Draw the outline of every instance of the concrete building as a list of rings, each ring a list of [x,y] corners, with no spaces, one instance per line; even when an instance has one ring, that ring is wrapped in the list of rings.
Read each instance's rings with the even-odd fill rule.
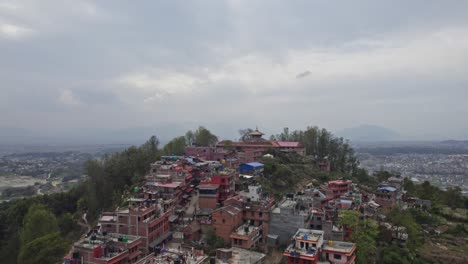
[[[332,264],[354,264],[356,257],[355,250],[356,252],[356,247],[355,243],[335,241],[331,240],[323,242],[322,256],[322,260]]]
[[[310,208],[301,208],[301,203],[290,199],[286,199],[281,202],[278,207],[272,210],[271,214],[271,218],[269,232],[270,237],[276,236],[277,240],[276,243],[280,245],[286,245],[289,243],[290,239],[299,228],[309,227],[310,223]]]
[[[102,235],[94,234],[89,237],[76,242],[73,247],[72,254],[64,258],[64,262],[67,263],[94,264],[109,264],[132,263],[136,263],[142,255],[142,251],[139,249],[142,242],[141,238],[137,236],[133,236],[113,233],[108,233],[104,232]]]
[[[218,249],[216,253],[215,264],[225,264],[227,263],[232,264],[257,264],[268,263],[263,262],[266,256],[266,255],[258,252],[232,247],[234,248],[222,249]]]
[[[293,242],[287,247],[283,254],[283,256],[287,257],[288,264],[312,264],[321,263],[344,264],[354,264],[356,257],[355,253],[356,249],[356,245],[353,243],[330,240],[324,240],[324,231],[307,229],[301,229],[303,228],[297,230],[292,239]]]
[[[323,242],[323,231],[300,228],[295,233],[292,237],[292,243],[286,249],[282,255],[288,259],[287,264],[317,264],[320,258]]]

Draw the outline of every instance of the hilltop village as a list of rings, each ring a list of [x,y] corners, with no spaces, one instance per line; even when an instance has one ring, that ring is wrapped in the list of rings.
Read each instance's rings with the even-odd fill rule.
[[[384,213],[397,207],[425,211],[432,207],[431,201],[409,196],[404,187],[405,179],[398,175],[390,175],[373,187],[366,186],[362,188],[348,177],[342,177],[321,182],[314,180],[303,182],[291,191],[280,196],[264,188],[268,161],[277,159],[276,155],[290,155],[305,158],[306,150],[302,143],[295,141],[265,140],[262,133],[257,129],[250,132],[246,138],[237,142],[219,142],[211,146],[186,146],[184,155],[165,155],[153,163],[141,183],[124,195],[124,204],[114,210],[101,212],[94,226],[90,226],[86,235],[76,242],[64,260],[67,264],[103,263],[107,264],[128,263],[173,263],[177,264],[220,263],[291,263],[303,264],[326,263],[355,263],[358,252],[375,254],[375,248],[361,248],[359,235],[365,234],[375,238],[378,232],[385,235],[387,243],[402,247],[413,238],[405,226],[399,226],[389,221]],[[327,158],[311,160],[317,169],[323,173],[330,173],[332,166]],[[445,231],[433,228],[427,232],[441,233]],[[81,221],[87,225],[86,212]]]

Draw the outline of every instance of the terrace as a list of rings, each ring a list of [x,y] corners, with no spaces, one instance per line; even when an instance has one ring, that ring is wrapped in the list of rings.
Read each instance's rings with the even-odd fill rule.
[[[355,243],[336,241],[334,241],[330,240],[323,244],[323,250],[326,251],[338,252],[340,253],[349,254],[353,252],[356,248],[356,247]]]
[[[322,245],[323,241],[324,232],[319,230],[313,230],[300,228],[293,237],[294,243],[288,246],[283,254],[285,256],[292,257],[296,257],[300,256],[306,259],[314,260],[317,258],[317,254],[319,249]]]

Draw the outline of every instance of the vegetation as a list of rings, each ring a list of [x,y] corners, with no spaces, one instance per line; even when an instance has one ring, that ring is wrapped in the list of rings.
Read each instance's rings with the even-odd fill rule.
[[[0,258],[3,263],[57,263],[70,248],[70,245],[78,239],[82,231],[76,223],[81,217],[83,212],[87,212],[88,220],[94,221],[103,209],[112,209],[120,203],[124,192],[130,190],[132,185],[138,183],[149,169],[151,163],[155,161],[160,153],[158,149],[159,142],[157,138],[153,136],[146,143],[139,147],[131,147],[122,152],[107,156],[100,160],[88,161],[86,165],[87,180],[68,192],[34,197],[0,204]]]
[[[212,256],[216,254],[216,249],[221,248],[223,248],[225,245],[224,240],[220,237],[216,235],[215,231],[212,228],[208,230],[206,239],[208,255]]]
[[[342,138],[335,137],[332,133],[323,128],[321,129],[317,127],[307,127],[305,131],[297,130],[290,132],[288,128],[284,128],[283,132],[270,138],[281,141],[298,141],[305,147],[306,155],[309,155],[319,160],[326,159],[330,162],[332,171],[337,171],[345,173],[351,173],[357,169],[358,161],[355,155],[354,150],[350,147],[349,143]]]
[[[351,240],[355,242],[357,247],[356,255],[357,257],[357,263],[373,263],[376,257],[375,253],[376,249],[376,241],[378,234],[378,229],[377,224],[375,221],[368,219],[361,219],[363,218],[362,214],[356,211],[350,210],[342,210],[339,214],[339,222],[345,229],[351,231]]]
[[[214,146],[218,142],[218,138],[207,129],[201,126],[195,131],[190,130],[186,132],[185,136],[180,136],[175,138],[170,141],[164,146],[162,150],[162,154],[167,155],[183,155],[185,151],[185,147],[194,145],[199,146]]]

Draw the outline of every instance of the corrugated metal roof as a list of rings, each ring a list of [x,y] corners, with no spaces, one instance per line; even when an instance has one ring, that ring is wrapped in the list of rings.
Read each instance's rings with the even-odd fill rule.
[[[392,187],[382,187],[378,188],[379,192],[380,190],[384,190],[392,192],[396,191],[396,188]]]
[[[247,165],[254,167],[260,167],[264,166],[264,164],[257,162],[252,162],[248,163],[244,163]]]

